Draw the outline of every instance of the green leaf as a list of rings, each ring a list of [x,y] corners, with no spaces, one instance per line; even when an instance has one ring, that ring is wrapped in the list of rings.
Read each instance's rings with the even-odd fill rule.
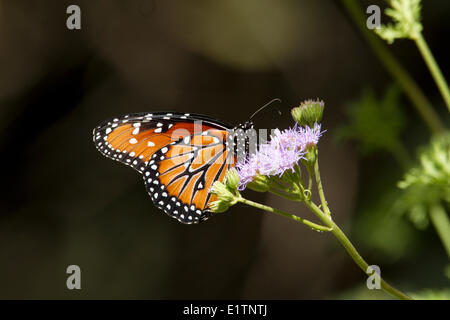
[[[407,213],[411,221],[420,229],[426,227],[424,211],[428,211],[431,206],[443,201],[450,202],[450,172],[447,167],[450,162],[450,132],[433,138],[428,146],[423,149],[419,156],[419,165],[409,170],[405,175],[403,180],[398,183],[398,187],[405,190],[397,201],[396,205],[401,213]]]
[[[400,136],[404,126],[404,117],[399,107],[400,92],[397,86],[391,85],[386,91],[385,95],[380,100],[376,97],[372,89],[366,89],[358,99],[348,104],[345,109],[349,119],[349,123],[339,128],[337,132],[337,138],[344,140],[356,140],[359,144],[360,151],[364,154],[369,154],[374,152],[383,151],[394,152],[400,143]]]
[[[422,290],[418,292],[409,294],[415,299],[418,300],[450,300],[450,288],[446,288],[444,289],[428,289]]]

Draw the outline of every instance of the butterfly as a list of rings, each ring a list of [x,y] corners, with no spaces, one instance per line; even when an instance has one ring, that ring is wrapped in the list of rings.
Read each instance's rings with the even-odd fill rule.
[[[97,150],[107,157],[129,166],[141,173],[144,180],[146,189],[156,207],[164,210],[167,214],[180,222],[188,224],[197,223],[207,220],[211,215],[209,205],[218,198],[210,192],[214,182],[223,180],[228,170],[235,166],[238,154],[246,154],[248,150],[248,138],[244,137],[244,132],[254,127],[251,120],[235,126],[230,126],[206,115],[172,112],[158,112],[156,113],[136,113],[110,119],[103,122],[93,130],[93,140]]]

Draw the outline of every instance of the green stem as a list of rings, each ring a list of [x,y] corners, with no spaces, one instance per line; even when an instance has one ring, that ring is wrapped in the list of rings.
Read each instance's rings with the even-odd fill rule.
[[[294,185],[299,193],[300,195],[301,193],[302,197],[304,196],[304,192],[305,190],[303,186],[304,186],[304,183],[302,178],[301,171],[299,164],[297,163],[294,167],[295,171],[295,175],[294,178],[290,183],[294,182]]]
[[[317,149],[316,160],[314,166],[316,181],[319,194],[324,212],[310,200],[306,199],[304,202],[309,209],[313,211],[316,215],[323,223],[325,225],[332,229],[331,231],[343,246],[347,252],[355,262],[367,276],[371,274],[368,269],[369,265],[361,256],[353,245],[340,228],[336,225],[332,219],[330,210],[329,210],[323,189],[321,179],[318,161],[318,151]],[[381,288],[386,292],[400,299],[411,299],[410,297],[389,285],[386,281],[380,277],[381,283]]]
[[[369,265],[361,256],[353,245],[339,227],[335,224],[330,215],[326,214],[316,205],[310,201],[305,201],[305,203],[319,218],[325,225],[329,227],[334,235],[342,245],[350,256],[363,272],[369,275],[371,274],[368,269]],[[380,277],[381,284],[381,288],[386,292],[397,298],[404,300],[411,300],[411,298],[402,292],[388,284],[385,280]]]
[[[312,229],[316,231],[322,232],[325,231],[331,231],[330,227],[323,226],[312,222],[306,219],[303,219],[299,217],[271,207],[245,199],[246,198],[239,197],[237,201],[253,207],[260,209],[264,211],[275,213],[293,220],[304,224],[308,226]]]
[[[312,187],[313,179],[311,174],[309,174],[308,181],[308,189],[311,193],[312,191]]]
[[[272,187],[270,187],[268,191],[274,194],[289,200],[296,201],[300,201],[301,199],[297,194],[293,194],[280,191]]]
[[[430,218],[440,238],[450,259],[450,221],[445,210],[440,204],[437,204],[430,207]]]
[[[446,104],[449,111],[450,111],[450,90],[446,81],[434,57],[421,33],[419,33],[414,39],[416,44],[424,59],[435,81]]]
[[[328,206],[327,201],[326,201],[320,175],[319,166],[317,155],[316,156],[316,160],[314,165],[315,175],[317,186],[322,207],[323,207],[324,211],[327,215],[330,215],[331,213]]]
[[[372,49],[380,61],[391,75],[399,84],[425,122],[433,133],[438,133],[444,130],[444,127],[439,117],[434,110],[431,104],[413,79],[390,52],[382,41],[374,33],[374,32],[366,27],[366,17],[359,4],[354,0],[341,0],[344,6],[358,27],[365,38],[368,44]]]

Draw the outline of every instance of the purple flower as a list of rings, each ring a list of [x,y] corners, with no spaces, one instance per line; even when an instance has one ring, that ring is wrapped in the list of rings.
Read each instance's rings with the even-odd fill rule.
[[[299,133],[298,138],[299,136],[299,140],[298,142],[302,147],[303,150],[307,150],[308,146],[313,146],[317,145],[320,138],[325,131],[321,131],[321,124],[319,124],[315,123],[313,128],[307,127],[309,126],[301,127],[298,129]]]
[[[297,125],[295,125],[294,128],[285,129],[282,133],[279,129],[275,129],[272,136],[271,137],[271,142],[270,142],[274,147],[278,147],[282,149],[288,150],[295,149],[301,149],[301,147],[298,143],[299,138]]]
[[[245,189],[246,185],[252,181],[253,179],[257,174],[258,170],[257,166],[256,161],[253,161],[253,157],[249,157],[251,158],[244,161],[236,164],[236,169],[237,169],[240,181],[239,182],[238,190],[242,190]],[[251,159],[252,161],[249,160]]]
[[[246,185],[252,181],[254,177],[258,175],[273,176],[281,176],[285,171],[290,170],[294,171],[294,167],[301,159],[305,159],[306,149],[312,145],[316,145],[323,132],[320,131],[321,126],[317,124],[313,128],[296,126],[282,131],[275,129],[270,142],[259,145],[258,151],[254,154],[249,156],[245,161],[238,163],[236,167],[240,178],[239,190],[245,189]]]

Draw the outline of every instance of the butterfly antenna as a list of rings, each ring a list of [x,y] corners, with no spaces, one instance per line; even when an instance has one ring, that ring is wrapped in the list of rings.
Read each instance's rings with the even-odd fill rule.
[[[281,103],[282,101],[282,100],[278,98],[274,98],[276,99],[273,99],[261,107],[250,116],[249,121],[251,121],[254,117],[255,116],[261,111],[271,105],[272,103],[277,102]],[[281,113],[278,109],[279,114],[281,114]]]

